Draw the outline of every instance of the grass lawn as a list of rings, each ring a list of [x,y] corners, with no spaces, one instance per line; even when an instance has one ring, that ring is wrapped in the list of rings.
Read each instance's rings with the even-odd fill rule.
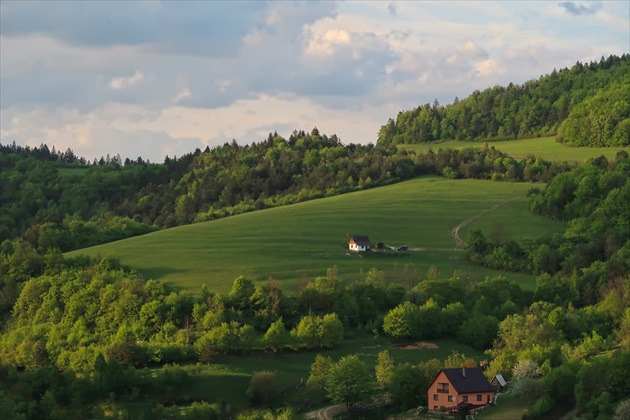
[[[496,405],[493,406],[480,411],[478,415],[475,415],[475,419],[492,420],[520,420],[523,416],[523,412],[527,407],[521,400],[516,397],[514,393],[511,392],[498,397]]]
[[[540,236],[547,232],[562,232],[562,225],[534,215],[527,210],[525,192],[536,184],[524,183],[502,183],[480,180],[449,180],[439,177],[423,177],[393,185],[239,215],[218,220],[173,228],[77,251],[69,254],[110,255],[119,257],[123,263],[135,268],[149,278],[158,279],[195,291],[205,282],[211,291],[229,292],[233,280],[241,274],[261,283],[271,277],[280,281],[286,291],[295,291],[308,280],[324,275],[327,268],[336,266],[341,277],[348,281],[360,278],[372,267],[385,271],[389,279],[400,279],[405,265],[412,264],[424,279],[430,266],[436,266],[443,278],[449,278],[455,269],[465,270],[474,280],[503,275],[529,289],[534,289],[534,275],[508,273],[481,268],[469,263],[461,250],[456,249],[450,232],[458,224],[504,200],[511,200],[508,204],[477,219],[468,228],[479,226],[489,235],[503,224],[505,233],[517,240]],[[347,235],[368,235],[372,241],[393,245],[405,244],[418,249],[403,256],[399,253],[352,253],[347,250]],[[461,237],[465,239],[467,230],[463,229]]]
[[[491,146],[518,159],[530,154],[552,161],[571,161],[582,162],[590,158],[603,155],[610,160],[615,158],[617,152],[624,148],[580,147],[573,147],[564,145],[555,141],[555,137],[545,137],[539,138],[518,140],[487,142]],[[440,148],[446,148],[461,149],[469,147],[480,147],[484,142],[466,142],[452,140],[426,144],[398,145],[407,150],[425,152],[431,149],[436,150]],[[625,148],[626,151],[630,151],[630,148]]]
[[[481,229],[485,236],[493,241],[510,240],[515,240],[520,241],[537,239],[541,236],[541,232],[546,232],[550,234],[563,232],[563,227],[559,224],[550,224],[548,219],[540,218],[532,218],[522,219],[523,215],[528,213],[527,205],[527,201],[519,199],[517,200],[509,201],[504,205],[498,208],[489,215],[478,218],[462,228],[460,231],[460,237],[465,240],[468,236],[470,230],[476,228]]]
[[[203,400],[207,402],[224,401],[234,406],[242,407],[246,405],[247,399],[245,393],[252,374],[261,371],[275,372],[280,389],[291,388],[288,401],[295,406],[301,404],[304,399],[313,401],[313,408],[327,404],[322,393],[306,389],[295,392],[295,387],[308,379],[309,369],[317,354],[327,355],[335,361],[348,354],[357,354],[373,372],[379,352],[387,349],[396,363],[408,362],[415,364],[435,358],[443,361],[454,349],[478,361],[484,358],[483,353],[450,339],[443,339],[430,341],[440,347],[436,349],[406,350],[391,348],[392,341],[387,337],[374,337],[365,335],[346,340],[337,348],[333,350],[273,353],[259,353],[247,355],[217,357],[210,365],[189,365],[192,374],[186,386],[178,391],[179,396],[184,396],[192,400]]]

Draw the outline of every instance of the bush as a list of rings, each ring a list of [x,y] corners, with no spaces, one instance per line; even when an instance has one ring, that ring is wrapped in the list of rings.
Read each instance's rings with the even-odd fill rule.
[[[253,375],[250,381],[250,385],[246,393],[251,405],[256,406],[270,406],[275,401],[278,396],[279,392],[275,373],[263,371],[262,372],[258,372]]]

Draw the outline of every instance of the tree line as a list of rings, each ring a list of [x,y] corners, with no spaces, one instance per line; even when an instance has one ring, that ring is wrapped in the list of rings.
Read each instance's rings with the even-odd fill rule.
[[[507,87],[497,86],[480,91],[476,90],[467,98],[460,100],[456,97],[453,104],[442,106],[436,101],[432,104],[425,104],[411,110],[399,112],[396,119],[391,119],[379,129],[377,145],[412,144],[454,139],[463,141],[496,140],[507,140],[556,135],[559,141],[579,146],[630,146],[630,103],[628,91],[630,84],[627,75],[630,70],[630,55],[625,54],[620,57],[613,55],[585,64],[578,62],[569,69],[554,70],[549,74],[521,85],[510,83]]]

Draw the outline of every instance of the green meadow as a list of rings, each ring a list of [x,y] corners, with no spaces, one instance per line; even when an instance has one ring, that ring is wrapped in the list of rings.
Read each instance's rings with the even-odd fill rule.
[[[489,145],[517,159],[522,158],[530,154],[543,159],[553,161],[566,161],[583,162],[590,158],[597,157],[603,154],[609,160],[614,159],[619,150],[629,150],[629,148],[579,147],[573,147],[562,144],[555,141],[555,137],[544,137],[538,138],[517,140],[488,142]],[[481,147],[484,142],[465,142],[452,140],[448,141],[430,143],[397,145],[401,148],[412,151],[421,152],[425,152],[431,149],[436,150],[440,148],[444,148],[461,149],[471,147]]]
[[[525,183],[503,183],[479,180],[449,180],[439,177],[423,177],[393,185],[239,215],[213,221],[178,227],[73,252],[69,255],[87,254],[115,256],[147,277],[160,280],[195,291],[205,283],[211,291],[229,292],[233,280],[241,274],[261,283],[271,277],[279,281],[285,290],[294,291],[317,276],[325,275],[327,268],[336,266],[341,277],[349,281],[362,278],[372,266],[386,272],[388,278],[394,280],[401,277],[406,265],[418,271],[423,279],[431,266],[436,266],[442,278],[449,278],[455,270],[462,270],[474,279],[503,275],[529,289],[534,288],[534,276],[488,270],[468,263],[461,249],[456,248],[450,231],[458,224],[505,200],[509,200],[507,204],[483,215],[462,230],[463,240],[468,229],[479,226],[489,235],[498,232],[512,239],[519,240],[540,236],[547,232],[561,232],[563,227],[555,222],[533,215],[527,211],[525,193],[535,184]],[[372,241],[395,246],[404,244],[415,250],[403,254],[390,251],[358,254],[347,251],[347,235],[368,235]]]
[[[496,405],[492,406],[480,411],[475,417],[475,419],[500,420],[518,420],[522,419],[527,406],[524,402],[515,395],[513,391],[512,392],[499,396],[496,401]]]
[[[279,389],[288,389],[287,402],[295,407],[300,405],[306,399],[311,400],[313,408],[327,404],[322,392],[303,388],[296,392],[296,387],[308,379],[310,367],[318,353],[330,357],[335,361],[350,354],[356,354],[372,372],[377,360],[377,353],[387,349],[396,363],[408,363],[416,364],[435,358],[443,362],[454,350],[476,360],[481,360],[485,358],[484,354],[452,339],[431,340],[430,344],[436,344],[437,348],[430,348],[408,350],[393,347],[390,339],[383,336],[376,337],[365,334],[344,340],[336,349],[304,352],[287,351],[280,353],[257,353],[228,356],[217,356],[211,364],[200,364],[184,366],[191,376],[184,386],[173,391],[171,397],[184,400],[213,402],[221,401],[236,407],[245,407],[247,403],[246,390],[253,374],[262,371],[276,372]],[[161,369],[154,369],[154,375],[161,375]]]

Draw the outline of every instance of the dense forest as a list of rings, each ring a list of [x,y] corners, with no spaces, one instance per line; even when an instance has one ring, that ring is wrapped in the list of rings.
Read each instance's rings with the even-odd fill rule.
[[[580,164],[546,161],[531,155],[516,160],[486,143],[481,148],[441,149],[418,153],[397,149],[394,144],[447,138],[472,139],[516,138],[557,133],[560,141],[582,145],[628,145],[628,55],[559,71],[523,85],[489,89],[446,107],[428,105],[403,114],[381,129],[378,145],[343,145],[337,136],[296,130],[287,140],[273,132],[259,144],[239,145],[235,142],[155,163],[110,157],[90,162],[68,151],[0,144],[0,417],[9,419],[130,418],[132,411],[140,418],[176,418],[182,405],[190,418],[290,419],[295,417],[271,371],[253,374],[246,396],[253,411],[244,413],[220,400],[190,399],[185,385],[219,357],[270,354],[289,355],[338,348],[348,337],[382,335],[399,342],[451,338],[485,353],[490,363],[486,374],[502,373],[528,409],[526,418],[559,418],[571,410],[581,419],[624,418],[623,410],[630,410],[630,182],[630,157],[621,150],[613,161],[601,156]],[[473,229],[466,241],[466,255],[473,263],[500,270],[535,274],[536,290],[525,290],[501,277],[477,279],[460,270],[440,274],[435,266],[423,273],[410,263],[387,275],[374,267],[355,281],[341,278],[335,266],[290,294],[273,281],[257,284],[244,277],[235,278],[230,293],[221,294],[204,285],[198,295],[145,277],[111,257],[65,257],[62,252],[175,226],[384,185],[422,175],[482,179],[500,182],[543,182],[527,193],[530,211],[565,224],[564,233],[516,243],[501,235],[487,236]],[[353,404],[370,394],[389,393],[392,413],[427,404],[426,387],[442,367],[476,366],[477,362],[455,352],[443,360],[395,364],[386,350],[380,352],[373,373],[353,354],[335,361],[324,355],[316,356],[304,385],[332,403]],[[344,388],[357,391],[350,398]]]
[[[612,55],[599,61],[588,64],[577,63],[569,69],[565,68],[520,85],[511,83],[506,87],[497,86],[480,91],[476,90],[467,98],[460,100],[456,98],[453,104],[442,106],[437,102],[420,106],[412,110],[399,112],[395,120],[390,118],[381,128],[378,135],[378,145],[423,143],[441,140],[505,140],[557,135],[558,141],[578,146],[630,146],[630,55],[625,54],[620,57]]]

